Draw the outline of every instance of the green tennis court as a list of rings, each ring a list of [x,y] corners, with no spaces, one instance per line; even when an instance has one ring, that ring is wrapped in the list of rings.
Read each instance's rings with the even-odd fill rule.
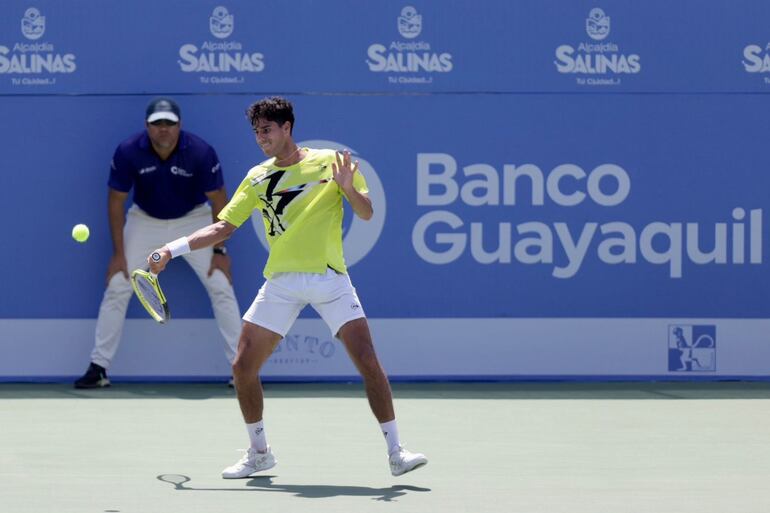
[[[427,453],[429,466],[396,479],[389,475],[383,440],[359,384],[266,384],[266,431],[280,464],[263,476],[236,480],[221,480],[220,469],[236,461],[248,441],[233,392],[222,385],[198,384],[172,385],[118,384],[107,390],[77,391],[66,385],[0,385],[0,511],[20,513],[136,513],[273,511],[280,512],[549,512],[766,512],[770,510],[770,445],[766,429],[770,422],[770,383],[490,384],[394,384],[397,412],[402,438],[409,448]]]

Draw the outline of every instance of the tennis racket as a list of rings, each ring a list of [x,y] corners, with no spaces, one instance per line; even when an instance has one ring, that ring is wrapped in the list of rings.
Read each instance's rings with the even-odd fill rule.
[[[132,286],[137,297],[150,316],[156,321],[162,324],[170,319],[170,315],[168,305],[165,297],[159,284],[157,275],[151,273],[140,269],[137,269],[132,272],[131,279]]]

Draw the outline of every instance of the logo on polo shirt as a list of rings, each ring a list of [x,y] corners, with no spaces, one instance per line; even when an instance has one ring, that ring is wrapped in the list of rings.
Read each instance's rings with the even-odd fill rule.
[[[71,53],[61,53],[57,52],[54,44],[41,39],[45,34],[47,25],[46,17],[36,7],[29,7],[25,11],[20,21],[20,29],[22,36],[28,41],[17,41],[7,46],[0,44],[0,73],[9,75],[12,86],[31,86],[52,85],[56,84],[58,75],[74,73],[76,69],[76,56]]]
[[[346,265],[350,267],[363,259],[375,246],[383,229],[386,215],[386,200],[382,184],[373,166],[350,147],[333,141],[321,140],[298,141],[297,146],[319,149],[330,149],[338,151],[349,150],[354,160],[359,160],[359,171],[363,174],[369,190],[368,195],[372,202],[374,209],[373,217],[368,221],[364,221],[356,216],[352,216],[352,221],[343,240],[343,248]],[[252,224],[259,239],[263,246],[269,250],[269,246],[266,239],[264,219],[261,211],[257,209],[251,217]],[[261,180],[267,176],[261,176]]]
[[[193,174],[184,169],[177,166],[171,166],[170,171],[173,175],[174,175],[185,177],[189,177],[187,178],[193,177]]]
[[[152,172],[156,170],[158,168],[155,166],[151,166],[142,168],[138,171],[139,176],[140,175],[144,175],[144,174]],[[113,163],[113,167],[114,169],[114,165]]]

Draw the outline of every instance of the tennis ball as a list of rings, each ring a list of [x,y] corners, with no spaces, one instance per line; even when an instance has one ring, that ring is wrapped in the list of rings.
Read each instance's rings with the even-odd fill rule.
[[[72,232],[72,238],[78,242],[82,243],[86,242],[90,235],[90,231],[87,225],[83,224],[78,224],[73,227]]]

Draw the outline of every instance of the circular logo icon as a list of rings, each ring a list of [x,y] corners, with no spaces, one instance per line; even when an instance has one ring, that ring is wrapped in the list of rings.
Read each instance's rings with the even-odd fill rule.
[[[36,40],[43,36],[45,29],[45,17],[41,15],[40,11],[34,7],[30,7],[25,11],[24,16],[21,21],[21,29],[22,33],[27,39]]]
[[[222,39],[229,37],[232,33],[234,29],[234,16],[228,12],[227,8],[223,6],[215,7],[210,18],[210,30],[213,36]]]
[[[594,8],[589,12],[589,16],[586,20],[586,29],[588,36],[595,40],[603,40],[609,35],[610,29],[610,17],[605,15],[604,11],[600,8]]]
[[[413,6],[405,6],[402,10],[400,15],[398,18],[398,26],[399,32],[405,39],[412,39],[416,37],[421,33],[422,27],[422,17]]]
[[[349,147],[333,141],[321,140],[307,140],[296,143],[298,146],[319,149],[329,149],[340,151],[347,149],[352,153],[353,160],[359,160],[359,170],[365,178],[369,190],[368,195],[372,201],[374,212],[373,217],[368,221],[364,221],[355,215],[343,241],[343,250],[347,267],[351,267],[364,258],[375,246],[383,229],[386,215],[386,200],[382,184],[373,166],[367,161],[359,156],[357,152]],[[262,212],[257,210],[251,216],[252,224],[259,239],[263,246],[268,249]]]

